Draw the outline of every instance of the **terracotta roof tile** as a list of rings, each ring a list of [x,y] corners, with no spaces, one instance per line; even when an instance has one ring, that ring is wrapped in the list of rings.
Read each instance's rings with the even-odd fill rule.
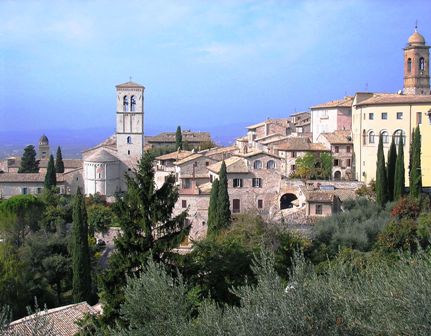
[[[274,149],[284,151],[330,151],[323,144],[313,143],[310,142],[309,138],[299,137],[291,137],[286,139],[282,142],[278,144],[274,147]]]
[[[183,159],[174,163],[177,165],[181,165],[194,160],[198,159],[202,157],[205,157],[201,154],[197,153],[193,153],[193,154],[188,156]]]
[[[311,107],[311,109],[320,109],[324,108],[341,107],[352,107],[352,105],[354,97],[350,96],[347,96],[342,99],[330,101],[325,103],[319,104]]]
[[[355,106],[372,105],[378,105],[383,104],[381,105],[392,104],[418,104],[422,103],[429,104],[431,103],[431,95],[413,95],[395,94],[380,93],[376,94],[373,94],[371,98],[366,99],[356,104]]]
[[[120,84],[116,85],[116,88],[143,88],[145,87],[141,85],[132,81],[130,81]]]
[[[83,318],[85,314],[96,314],[95,310],[85,302],[56,308],[40,312],[37,316],[41,319],[46,319],[46,320],[50,334],[58,336],[72,336],[79,332],[79,327],[74,323]],[[24,336],[27,335],[32,335],[31,330],[34,323],[36,315],[34,314],[13,322],[9,326],[8,331],[14,332]]]
[[[353,143],[352,139],[352,135],[351,131],[347,131],[340,130],[330,133],[321,133],[320,135],[326,138],[329,143],[332,144],[351,144]]]
[[[248,169],[247,164],[245,159],[240,157],[235,156],[227,159],[225,161],[227,173],[248,173]],[[209,166],[208,165],[208,170],[209,170],[217,174],[218,174],[221,168],[222,162],[222,161],[216,163]]]
[[[179,161],[193,154],[194,153],[190,151],[181,150],[177,151],[166,154],[156,157],[156,160],[172,160]]]
[[[5,182],[17,183],[30,182],[38,182],[43,183],[45,179],[46,174],[38,173],[0,173],[0,183]],[[63,174],[56,174],[57,183],[58,182],[63,182],[64,180]]]

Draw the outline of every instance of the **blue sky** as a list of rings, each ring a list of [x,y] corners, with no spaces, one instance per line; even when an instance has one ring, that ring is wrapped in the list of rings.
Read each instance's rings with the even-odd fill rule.
[[[402,49],[414,28],[415,20],[419,20],[419,30],[431,44],[431,1],[403,1],[399,0],[377,1],[298,1],[192,1],[56,1],[0,0],[0,131],[99,128],[115,128],[115,85],[127,81],[129,77],[145,86],[145,124],[148,131],[174,130],[178,124],[196,130],[222,129],[227,125],[251,124],[269,117],[282,117],[316,104],[367,89],[382,92],[394,92],[402,88]]]

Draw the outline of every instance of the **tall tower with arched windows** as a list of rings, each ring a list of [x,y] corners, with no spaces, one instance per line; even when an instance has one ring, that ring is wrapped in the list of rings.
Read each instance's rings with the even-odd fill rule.
[[[145,87],[139,84],[130,81],[116,86],[117,99],[117,110],[116,114],[117,118],[116,123],[116,133],[117,151],[119,158],[134,165],[142,156],[144,144],[144,93]]]
[[[407,45],[404,49],[404,94],[429,95],[430,93],[430,82],[429,59],[429,52],[430,46],[426,46],[425,39],[418,31],[416,26],[415,32],[409,37]]]

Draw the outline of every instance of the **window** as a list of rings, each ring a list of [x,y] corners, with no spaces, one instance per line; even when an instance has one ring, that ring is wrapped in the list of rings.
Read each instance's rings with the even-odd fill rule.
[[[262,162],[259,160],[255,160],[253,164],[254,169],[261,169],[262,167]]]
[[[387,113],[386,112],[382,112],[381,115],[381,119],[383,120],[387,120]]]
[[[187,200],[182,200],[182,208],[187,208]]]
[[[206,161],[205,164],[207,166],[209,166],[209,161]]]
[[[262,179],[260,178],[253,178],[252,181],[252,187],[257,188],[261,188],[262,186]]]
[[[128,98],[129,97],[125,96],[123,98],[123,110],[124,112],[128,112],[129,110],[129,103]]]
[[[419,61],[419,71],[422,71],[420,72],[424,71],[425,67],[425,62],[423,57],[421,57]]]
[[[321,215],[322,213],[322,205],[320,204],[316,204],[315,209],[315,214],[317,215]]]
[[[22,189],[22,194],[24,195],[28,194],[28,188],[24,187]]]
[[[407,72],[409,72],[410,74],[412,67],[412,62],[411,58],[408,58],[407,63]]]
[[[374,113],[369,113],[369,120],[374,120]]]
[[[210,181],[212,184],[213,180],[213,175],[210,175]]]
[[[351,146],[346,146],[346,152],[349,153],[351,152]]]
[[[263,200],[259,199],[257,203],[257,205],[258,209],[262,209],[263,207]]]
[[[339,153],[339,146],[335,146],[334,148],[334,152],[337,153]]]
[[[292,151],[292,155],[291,156],[292,158],[296,158],[297,157],[297,153],[294,151]]]
[[[267,163],[267,169],[274,169],[276,168],[275,161],[273,160],[269,160]]]
[[[127,144],[131,144],[132,142],[131,136],[128,136],[127,139]]]
[[[187,178],[186,179],[182,179],[182,188],[185,189],[190,189],[191,187],[191,179]]]
[[[334,159],[333,165],[336,167],[339,166],[339,160],[338,159]]]
[[[382,140],[384,144],[390,143],[389,142],[389,136],[387,131],[382,131],[381,133],[382,137]]]
[[[233,199],[232,204],[232,212],[235,213],[239,213],[240,211],[240,200],[238,199]]]
[[[346,165],[347,167],[351,167],[351,159],[347,159],[346,161]]]
[[[39,187],[37,189],[37,194],[41,194],[42,193],[42,189],[43,188]]]
[[[368,135],[369,141],[370,144],[374,144],[375,142],[375,133],[372,131],[370,131]]]
[[[363,145],[366,145],[366,141],[367,135],[365,130],[363,130],[363,135],[362,133],[363,137]]]
[[[291,165],[291,170],[293,173],[296,169],[296,165]]]
[[[236,188],[242,188],[243,186],[243,180],[240,178],[234,178],[233,181],[233,187]]]
[[[396,116],[398,120],[402,120],[403,118],[403,112],[397,112]]]
[[[130,150],[128,150],[128,155],[130,155]]]
[[[131,112],[135,112],[136,110],[136,100],[134,95],[132,95],[131,98]]]
[[[422,114],[421,112],[417,112],[417,125],[423,124],[422,123]]]
[[[405,136],[405,132],[402,130],[396,130],[393,135],[395,144],[398,145],[400,141],[400,139],[401,137],[404,145],[406,143]]]

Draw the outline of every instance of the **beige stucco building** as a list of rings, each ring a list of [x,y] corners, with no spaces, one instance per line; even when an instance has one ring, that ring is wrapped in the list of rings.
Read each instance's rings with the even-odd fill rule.
[[[404,147],[405,169],[406,173],[405,180],[407,187],[409,182],[408,175],[409,153],[412,131],[416,126],[420,127],[422,138],[422,178],[424,187],[431,187],[431,102],[429,72],[429,46],[426,45],[424,37],[416,31],[410,37],[404,51],[404,90],[397,94],[377,93],[357,93],[353,101],[352,128],[354,147],[354,165],[356,179],[368,183],[376,177],[377,149],[380,133],[383,139],[386,160],[388,151],[392,138],[396,144],[403,138]]]

